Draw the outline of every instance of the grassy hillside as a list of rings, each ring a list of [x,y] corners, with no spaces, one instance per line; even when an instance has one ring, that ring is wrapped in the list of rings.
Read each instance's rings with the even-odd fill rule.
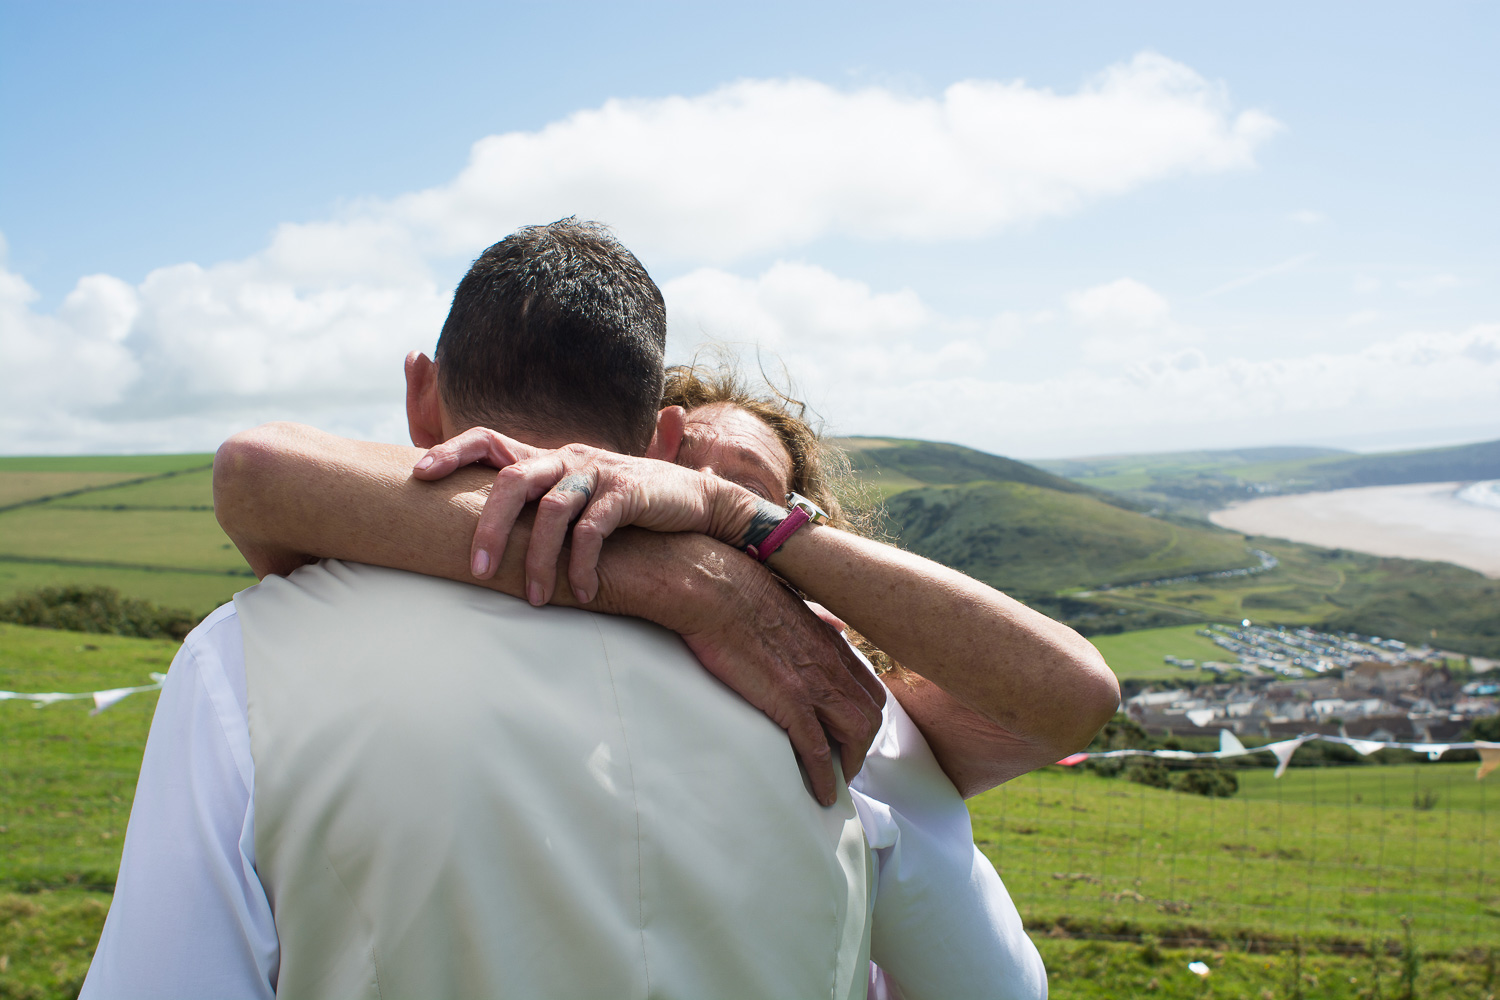
[[[40,587],[67,584],[116,587],[124,594],[204,614],[253,581],[242,558],[219,528],[212,513],[211,455],[0,458],[0,565],[0,597]]]
[[[1181,525],[1115,507],[1091,494],[1064,492],[1023,482],[984,482],[948,487],[925,487],[899,493],[886,500],[890,529],[908,549],[961,570],[1000,589],[1027,592],[1052,592],[1259,564],[1238,535],[1211,528]]]
[[[982,481],[1023,483],[1067,493],[1088,493],[1108,499],[1093,489],[1032,465],[958,445],[905,439],[861,438],[838,439],[835,443],[846,450],[854,470],[859,477],[876,485],[885,496],[921,485],[959,485]]]
[[[1201,514],[1239,500],[1270,493],[1286,493],[1423,482],[1468,481],[1500,478],[1500,441],[1450,447],[1361,455],[1329,449],[1305,448],[1271,448],[1113,456],[1039,461],[1038,466],[1079,483],[1115,493],[1134,502]]]
[[[1119,618],[1127,622],[1135,615],[1154,615],[1156,621],[1235,621],[1245,618],[1265,624],[1305,624],[1423,642],[1469,654],[1500,657],[1500,582],[1451,564],[1379,557],[1339,550],[1329,550],[1266,538],[1253,538],[1251,544],[1276,556],[1280,564],[1269,572],[1252,576],[1204,579],[1119,588],[1091,595],[1088,602],[1100,608],[1127,612]],[[1109,624],[1112,616],[1106,612],[1098,621]]]
[[[1149,490],[1156,480],[1184,479],[1200,475],[1215,476],[1280,465],[1295,465],[1321,459],[1336,459],[1352,454],[1343,450],[1305,447],[1268,447],[1261,448],[1137,454],[1061,459],[1037,460],[1034,465],[1060,476],[1106,491],[1123,492]]]

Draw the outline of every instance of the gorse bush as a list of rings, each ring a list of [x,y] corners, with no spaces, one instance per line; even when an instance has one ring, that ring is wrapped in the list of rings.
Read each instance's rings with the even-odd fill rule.
[[[181,609],[161,607],[149,601],[121,596],[115,588],[64,586],[44,588],[20,594],[0,602],[0,620],[17,624],[73,631],[111,634],[141,638],[166,638],[181,640],[202,619],[191,612]]]

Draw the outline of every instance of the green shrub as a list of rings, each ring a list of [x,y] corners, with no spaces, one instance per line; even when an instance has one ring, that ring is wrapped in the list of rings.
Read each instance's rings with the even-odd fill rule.
[[[149,601],[124,597],[114,588],[64,586],[44,588],[20,594],[0,602],[0,620],[17,624],[73,631],[111,634],[141,638],[166,638],[181,640],[200,621],[199,617],[186,610],[160,607]]]

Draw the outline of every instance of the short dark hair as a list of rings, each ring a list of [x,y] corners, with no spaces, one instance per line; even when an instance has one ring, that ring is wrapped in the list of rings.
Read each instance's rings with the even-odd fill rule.
[[[479,425],[594,438],[633,455],[643,453],[652,438],[661,398],[666,327],[662,294],[638,260],[604,226],[570,217],[548,225],[525,227],[481,253],[459,285],[436,347],[439,390],[452,418]]]

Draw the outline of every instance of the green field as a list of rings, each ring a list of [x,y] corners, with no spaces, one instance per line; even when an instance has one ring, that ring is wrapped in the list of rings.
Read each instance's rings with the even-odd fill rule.
[[[1485,656],[1500,656],[1500,582],[1452,564],[1383,558],[1340,550],[1328,550],[1266,538],[1253,538],[1249,543],[1276,556],[1280,565],[1272,571],[1251,576],[1118,588],[1093,594],[1093,603],[1137,613],[1144,612],[1191,621],[1236,621],[1247,618],[1259,624],[1300,625],[1396,637]]]
[[[1500,792],[1473,779],[1474,765],[1426,764],[1408,767],[1294,768],[1276,782],[1268,769],[1239,770],[1240,797],[1216,800],[1155,789],[1078,770],[1050,768],[978,797],[970,804],[977,842],[1000,869],[1050,967],[1053,997],[1395,997],[1404,946],[1401,914],[1412,916],[1424,996],[1480,998],[1495,987],[1492,944],[1500,938],[1500,816],[1488,816]],[[0,998],[74,997],[104,918],[155,694],[133,695],[97,717],[80,701],[38,709],[17,701],[0,702],[0,743],[6,753],[0,784]],[[0,690],[82,691],[144,683],[174,655],[173,643],[0,626]],[[1185,969],[1195,959],[1214,970],[1203,980]],[[1414,808],[1414,794],[1434,792],[1429,809]],[[1385,992],[1370,992],[1378,974]]]
[[[203,615],[254,581],[246,564],[216,523],[212,511],[212,481],[208,455],[178,455],[0,459],[0,498],[11,498],[0,510],[0,598],[46,586],[112,586],[124,594]]]
[[[1166,654],[1199,661],[1212,660],[1234,663],[1235,658],[1206,637],[1196,634],[1204,627],[1199,624],[1186,625],[1093,636],[1090,640],[1120,679],[1145,680],[1165,680],[1193,683],[1214,680],[1214,675],[1205,671],[1185,670],[1164,661]]]
[[[117,472],[12,472],[0,472],[0,508],[83,490],[89,490],[139,478],[136,474]]]
[[[1500,801],[1493,788],[1474,789],[1474,764],[1423,765],[1417,784],[1438,794],[1431,808],[1418,808],[1410,767],[1293,768],[1279,781],[1257,771],[1238,771],[1247,793],[1230,799],[1208,799],[1079,772],[1050,769],[1010,783],[971,802],[977,841],[998,867],[1031,926],[1060,926],[1072,934],[1153,934],[1165,939],[1213,939],[1226,948],[1278,947],[1299,939],[1312,950],[1335,951],[1386,944],[1401,935],[1400,915],[1410,916],[1417,945],[1429,953],[1456,953],[1500,941],[1500,816],[1487,815]]]
[[[98,489],[58,500],[48,506],[67,508],[107,508],[114,507],[213,510],[212,469],[199,469],[114,487]]]
[[[0,475],[15,472],[86,472],[131,473],[137,476],[146,476],[211,466],[214,456],[206,453],[167,455],[137,455],[0,457]]]

